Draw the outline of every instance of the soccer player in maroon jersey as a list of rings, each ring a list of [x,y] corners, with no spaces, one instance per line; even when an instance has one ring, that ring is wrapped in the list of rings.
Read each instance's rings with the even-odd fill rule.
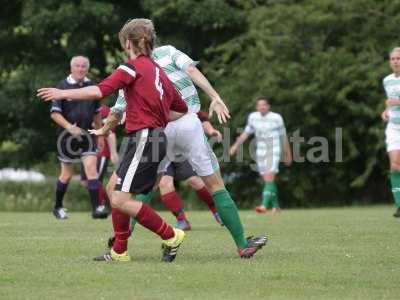
[[[91,100],[103,98],[118,90],[123,88],[127,104],[125,128],[130,140],[120,165],[117,171],[117,184],[111,198],[113,228],[116,239],[112,249],[105,254],[94,259],[100,261],[129,261],[130,257],[127,251],[130,217],[135,217],[138,223],[152,231],[161,237],[163,241],[163,261],[173,261],[185,235],[184,231],[172,227],[165,221],[148,205],[136,200],[135,195],[142,193],[148,193],[153,187],[156,181],[158,165],[166,153],[166,138],[163,130],[169,120],[178,118],[187,112],[187,106],[164,72],[150,57],[155,41],[155,33],[146,26],[141,26],[135,19],[126,23],[119,32],[119,37],[121,45],[129,56],[129,60],[117,68],[112,74],[97,85],[73,90],[60,90],[53,88],[40,88],[37,95],[47,101],[59,99],[78,99]]]
[[[199,101],[188,96],[185,84],[191,85],[191,91],[195,91],[194,83],[202,88],[212,100],[209,110],[209,115],[216,113],[220,122],[224,124],[229,116],[229,111],[219,96],[202,73],[193,66],[194,62],[187,56],[182,53],[176,58],[177,51],[174,47],[168,46],[165,60],[163,59],[164,55],[156,56],[154,51],[163,47],[155,49],[152,54],[156,61],[169,75],[176,89],[181,92],[188,107],[189,112],[180,118],[169,122],[165,130],[168,141],[168,154],[163,161],[159,171],[163,172],[170,162],[177,160],[177,155],[187,159],[210,191],[219,214],[224,224],[228,230],[236,245],[238,253],[241,258],[250,258],[267,243],[267,235],[245,237],[243,226],[240,219],[237,208],[230,194],[225,187],[215,155],[204,138],[204,131],[200,121],[195,113],[199,110]],[[116,105],[112,111],[119,114],[126,112],[126,102],[122,94],[118,97]],[[154,25],[150,19],[138,19],[138,22],[152,30],[155,36]],[[112,185],[117,183],[117,176],[113,174],[107,187],[108,191],[112,190]],[[184,86],[175,83],[179,73],[185,81]]]

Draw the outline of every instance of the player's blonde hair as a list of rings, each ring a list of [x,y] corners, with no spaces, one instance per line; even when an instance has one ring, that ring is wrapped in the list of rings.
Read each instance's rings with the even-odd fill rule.
[[[390,51],[389,55],[390,57],[393,53],[397,52],[400,52],[400,47],[396,47],[394,48]]]
[[[135,52],[145,55],[150,56],[154,48],[156,40],[156,35],[153,23],[150,19],[132,19],[127,22],[122,28],[119,33],[119,39],[122,47],[125,49],[126,42],[127,40],[131,41],[133,47]]]

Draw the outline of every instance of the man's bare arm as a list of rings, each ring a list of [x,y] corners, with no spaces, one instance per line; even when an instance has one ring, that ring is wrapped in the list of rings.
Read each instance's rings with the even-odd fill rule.
[[[286,166],[290,166],[291,165],[293,161],[292,154],[290,147],[289,141],[287,136],[286,134],[283,138],[283,145],[284,163]]]
[[[67,121],[62,115],[61,113],[57,112],[52,112],[50,116],[53,121],[58,125],[63,128],[66,129],[72,125],[72,124]]]
[[[103,97],[100,88],[97,86],[90,86],[76,89],[69,89],[63,90],[55,88],[42,88],[37,90],[37,96],[47,101],[58,100],[62,99],[83,100],[88,100],[88,101],[101,99]]]
[[[215,137],[218,142],[221,142],[222,140],[222,136],[221,132],[214,128],[210,122],[209,121],[206,121],[202,122],[202,123],[204,131],[207,135],[211,137]]]
[[[187,75],[191,78],[194,83],[199,87],[210,97],[211,101],[209,112],[210,118],[214,112],[217,114],[220,123],[226,123],[230,116],[228,108],[208,80],[194,65],[190,65],[186,70]]]
[[[229,150],[230,155],[234,155],[236,153],[237,149],[249,136],[249,134],[245,132],[242,132],[240,136],[236,139],[235,143],[231,146],[230,151]]]
[[[65,129],[72,135],[76,136],[82,134],[82,132],[81,128],[77,127],[76,124],[72,124],[65,119],[61,113],[57,112],[52,112],[50,116],[51,116],[51,118],[56,124]]]
[[[392,99],[390,98],[386,100],[386,107],[391,106],[400,106],[400,100],[396,99]]]
[[[385,122],[387,122],[389,120],[388,113],[387,107],[381,114],[381,119]]]
[[[195,65],[190,65],[186,70],[187,75],[191,78],[194,83],[199,87],[213,100],[217,99],[221,99],[219,95],[212,86],[208,80]]]
[[[187,113],[184,113],[178,112],[171,110],[170,109],[169,117],[169,121],[174,121],[180,118],[184,115]]]

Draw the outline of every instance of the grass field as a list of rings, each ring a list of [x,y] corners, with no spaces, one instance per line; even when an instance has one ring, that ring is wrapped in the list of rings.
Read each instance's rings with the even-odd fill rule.
[[[57,221],[48,213],[0,213],[0,299],[202,299],[369,299],[399,299],[400,295],[400,221],[391,216],[393,207],[378,207],[329,209],[299,210],[286,210],[280,216],[258,215],[250,211],[242,211],[241,215],[248,233],[269,233],[270,240],[265,248],[250,260],[242,260],[236,255],[235,248],[226,231],[218,226],[207,212],[188,212],[194,229],[188,234],[175,262],[170,264],[160,262],[160,241],[156,236],[139,227],[136,233],[137,237],[131,240],[130,249],[133,261],[129,263],[97,263],[92,261],[92,257],[101,254],[110,231],[110,221],[93,221],[86,213],[72,213],[68,221]],[[162,213],[168,220],[173,221],[168,214]]]

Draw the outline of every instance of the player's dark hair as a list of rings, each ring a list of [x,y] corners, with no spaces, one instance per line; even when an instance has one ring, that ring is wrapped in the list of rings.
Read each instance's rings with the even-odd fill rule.
[[[263,96],[260,96],[256,97],[256,103],[260,102],[258,101],[264,101],[268,103],[266,104],[270,104],[270,103],[267,97]]]

